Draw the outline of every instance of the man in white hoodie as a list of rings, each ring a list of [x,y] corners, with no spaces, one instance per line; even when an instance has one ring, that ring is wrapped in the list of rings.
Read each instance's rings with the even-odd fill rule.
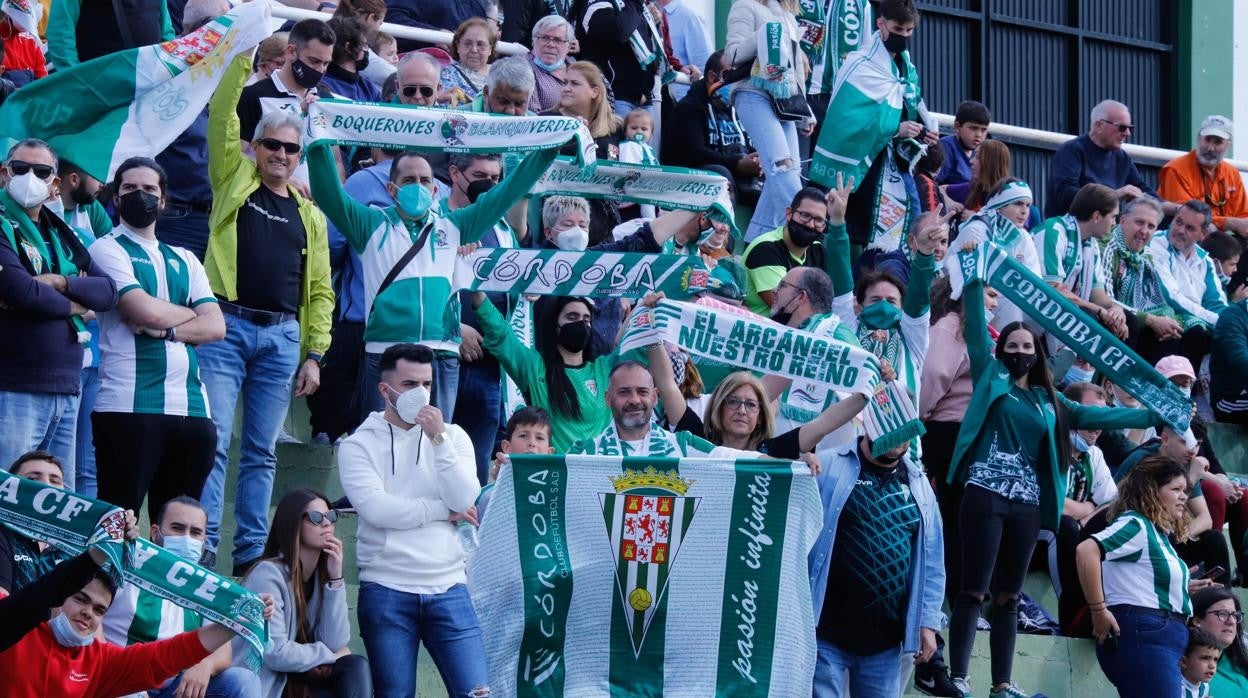
[[[429,404],[433,375],[434,351],[423,345],[404,343],[389,346],[381,356],[379,389],[385,400],[384,412],[374,412],[338,449],[339,471],[345,493],[359,513],[357,554],[360,582],[358,613],[360,631],[369,656],[387,658],[370,664],[376,696],[408,696],[415,695],[418,647],[422,640],[435,661],[451,696],[488,695],[488,672],[479,624],[466,587],[465,557],[456,535],[456,522],[467,519],[479,490],[472,442],[462,428],[444,422],[441,410]]]

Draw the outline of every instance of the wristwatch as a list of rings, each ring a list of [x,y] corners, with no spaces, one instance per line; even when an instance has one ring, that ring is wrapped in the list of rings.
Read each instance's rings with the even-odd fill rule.
[[[432,445],[439,446],[446,442],[448,438],[447,432],[443,431],[431,437]]]
[[[306,356],[307,359],[315,362],[319,364],[323,363],[323,354],[319,353],[320,352],[309,351]]]

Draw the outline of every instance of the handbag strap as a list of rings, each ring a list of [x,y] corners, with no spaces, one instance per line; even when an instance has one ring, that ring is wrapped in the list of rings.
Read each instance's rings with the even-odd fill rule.
[[[378,298],[393,283],[404,268],[410,263],[426,244],[434,226],[434,221],[431,217],[407,251],[390,270],[378,288],[369,311],[370,319]]]

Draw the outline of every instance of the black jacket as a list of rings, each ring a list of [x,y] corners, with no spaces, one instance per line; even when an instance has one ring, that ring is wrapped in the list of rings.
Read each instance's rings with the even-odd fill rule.
[[[616,10],[612,0],[575,0],[572,11],[572,19],[580,49],[579,59],[593,62],[602,70],[615,98],[635,104],[640,104],[656,96],[655,79],[660,60],[656,60],[647,68],[642,68],[632,50],[629,40],[634,31],[639,32],[649,49],[659,55],[664,51],[662,46],[655,47],[642,15],[643,9],[640,0],[623,0],[623,10]]]
[[[707,91],[707,80],[703,78],[693,83],[685,96],[676,104],[673,115],[665,121],[662,137],[660,160],[666,165],[700,168],[710,165],[722,165],[735,175],[737,162],[750,152],[747,137],[736,122],[731,108],[719,105],[712,101]]]

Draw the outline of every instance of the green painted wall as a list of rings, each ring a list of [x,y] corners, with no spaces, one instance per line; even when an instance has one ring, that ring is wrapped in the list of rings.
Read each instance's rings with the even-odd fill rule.
[[[1179,30],[1176,38],[1179,60],[1179,142],[1186,148],[1193,147],[1196,130],[1203,119],[1210,114],[1221,114],[1230,117],[1233,111],[1233,28],[1234,0],[1182,0],[1179,5]]]
[[[715,13],[714,14],[714,36],[716,48],[722,48],[726,40],[726,31],[727,19],[731,5],[734,0],[714,0]]]

